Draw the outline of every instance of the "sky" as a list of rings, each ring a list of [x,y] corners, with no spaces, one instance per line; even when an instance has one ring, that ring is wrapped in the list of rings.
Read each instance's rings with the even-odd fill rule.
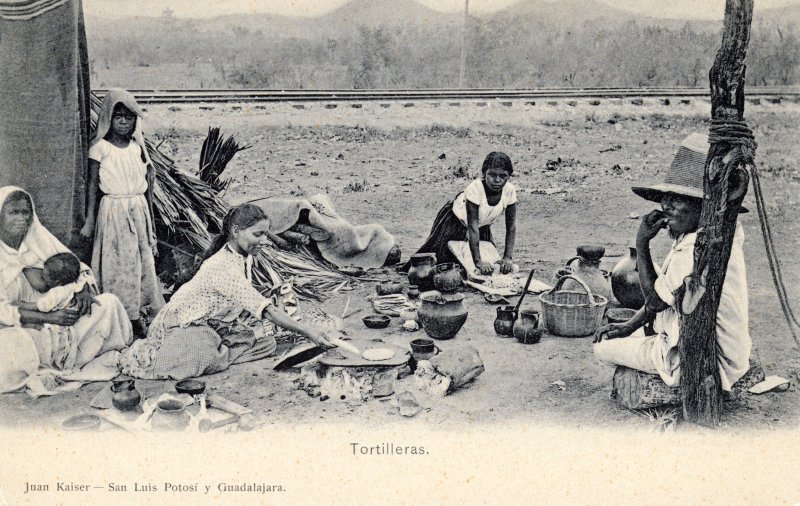
[[[83,0],[85,14],[102,17],[158,16],[168,5],[178,17],[212,17],[229,14],[271,13],[292,16],[311,16],[323,14],[347,3],[350,0],[132,0]],[[723,19],[725,0],[598,0],[609,5],[649,16],[664,18],[680,18]],[[519,0],[469,0],[470,12],[492,12],[503,8]],[[415,0],[427,7],[444,12],[462,11],[464,7],[464,0]],[[755,11],[788,5],[800,5],[800,0],[755,0]]]

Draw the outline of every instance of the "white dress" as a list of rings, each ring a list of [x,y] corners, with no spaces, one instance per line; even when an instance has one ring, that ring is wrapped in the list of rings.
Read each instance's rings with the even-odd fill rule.
[[[511,183],[507,183],[503,186],[501,197],[498,203],[494,206],[489,204],[487,199],[482,180],[478,179],[469,184],[463,192],[457,196],[453,203],[453,212],[465,226],[468,226],[467,219],[466,200],[478,205],[478,226],[483,227],[491,224],[500,216],[504,214],[506,208],[511,205],[517,203],[516,189]]]
[[[123,304],[131,320],[139,319],[141,308],[149,305],[156,313],[165,304],[157,277],[152,250],[154,231],[144,193],[147,189],[146,166],[141,157],[141,147],[132,140],[126,148],[119,148],[102,138],[89,149],[89,158],[100,163],[99,180],[100,189],[104,194],[99,206],[96,225],[92,264],[99,288],[102,292],[115,294]]]

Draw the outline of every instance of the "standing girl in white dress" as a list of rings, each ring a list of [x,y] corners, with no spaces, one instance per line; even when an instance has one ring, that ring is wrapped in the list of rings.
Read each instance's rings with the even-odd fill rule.
[[[89,240],[94,235],[92,266],[100,290],[117,296],[123,304],[132,324],[136,337],[145,337],[146,331],[140,319],[142,309],[148,305],[157,313],[165,303],[156,274],[154,256],[157,252],[152,210],[152,188],[154,180],[153,168],[146,151],[141,126],[141,110],[131,94],[121,89],[112,89],[105,95],[98,119],[97,128],[89,148],[89,180],[87,220],[80,234]]]

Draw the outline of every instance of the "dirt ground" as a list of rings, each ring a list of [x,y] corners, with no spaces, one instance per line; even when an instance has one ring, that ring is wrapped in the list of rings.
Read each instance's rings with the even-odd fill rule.
[[[584,243],[606,246],[603,268],[610,268],[625,254],[639,224],[630,214],[642,215],[654,207],[631,193],[630,185],[661,181],[680,140],[690,132],[707,129],[708,101],[664,105],[653,98],[640,107],[620,100],[602,104],[484,103],[365,103],[359,109],[343,103],[332,109],[323,104],[148,106],[148,130],[183,169],[194,171],[208,126],[217,126],[253,147],[235,157],[225,175],[233,180],[226,197],[232,204],[261,196],[328,194],[342,216],[355,224],[379,221],[396,237],[406,259],[421,244],[439,207],[478,175],[483,156],[494,149],[509,153],[516,167],[512,181],[519,190],[518,236],[515,257],[523,272],[536,268],[536,278],[552,283],[552,273]],[[435,425],[496,424],[512,421],[561,427],[654,428],[654,417],[630,411],[609,400],[613,368],[596,362],[589,338],[570,339],[546,335],[538,345],[527,345],[499,337],[493,331],[494,309],[475,292],[466,293],[469,319],[454,340],[438,342],[443,351],[467,343],[478,349],[487,369],[474,383],[443,399],[418,398],[426,409],[413,420]],[[725,405],[724,430],[743,428],[771,430],[798,426],[799,414],[800,353],[783,318],[771,277],[751,191],[744,204],[753,211],[740,218],[745,229],[752,340],[766,372],[792,379],[790,391],[752,396]],[[747,118],[759,144],[757,160],[785,281],[795,307],[800,307],[800,262],[794,254],[800,243],[800,173],[796,126],[800,120],[799,103],[748,104]],[[377,426],[406,422],[388,400],[353,403],[309,397],[294,386],[295,373],[274,373],[261,362],[236,366],[206,379],[214,390],[253,409],[264,425],[347,421]],[[9,427],[56,427],[68,416],[82,411],[102,385],[93,383],[74,393],[33,400],[23,393],[0,396],[0,424]],[[424,332],[404,333],[396,317],[386,331],[368,331],[359,319],[370,311],[365,297],[375,290],[369,282],[352,291],[338,293],[323,303],[322,308],[339,316],[349,296],[351,309],[366,308],[344,322],[352,337],[376,337],[404,347]],[[147,397],[171,390],[171,382],[138,382]],[[657,243],[656,256],[662,259],[669,242],[664,238]],[[502,244],[503,224],[492,227],[498,244]],[[536,296],[528,296],[525,305],[539,306]],[[556,161],[557,170],[547,170],[548,161]]]

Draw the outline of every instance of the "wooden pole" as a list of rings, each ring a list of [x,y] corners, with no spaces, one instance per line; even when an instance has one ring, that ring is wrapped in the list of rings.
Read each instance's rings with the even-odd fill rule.
[[[735,230],[737,216],[749,182],[747,166],[752,163],[754,144],[742,131],[749,132],[743,122],[744,110],[745,59],[752,20],[753,0],[727,0],[725,13],[722,45],[709,74],[712,105],[712,123],[709,152],[704,173],[704,199],[694,254],[694,269],[677,298],[681,313],[680,342],[682,399],[684,418],[688,421],[711,427],[719,426],[722,404],[716,345],[716,317]]]
[[[468,14],[469,0],[465,0],[464,18],[462,30],[461,53],[459,74],[458,87],[460,89],[464,87],[464,82],[466,62],[466,47],[468,24]]]

